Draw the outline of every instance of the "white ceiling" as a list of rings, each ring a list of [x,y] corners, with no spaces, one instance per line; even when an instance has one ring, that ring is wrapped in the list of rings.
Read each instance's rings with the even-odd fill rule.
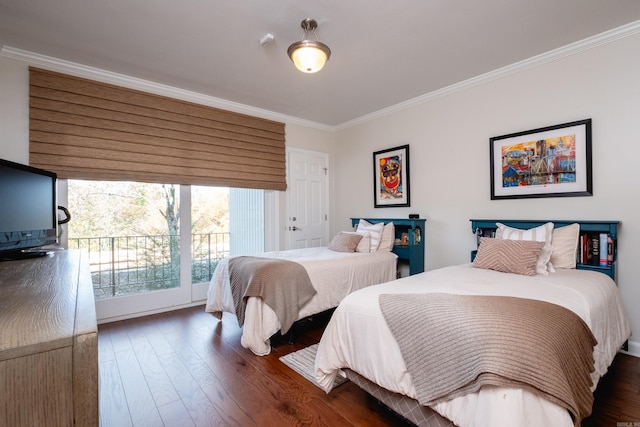
[[[174,87],[333,127],[466,80],[640,20],[640,0],[233,0],[0,0],[0,41],[6,49],[22,50]],[[306,75],[296,70],[286,54],[287,46],[302,38],[301,20],[307,16],[319,22],[318,38],[332,49],[331,59],[321,72]],[[263,48],[258,42],[265,33],[273,33],[275,41]]]

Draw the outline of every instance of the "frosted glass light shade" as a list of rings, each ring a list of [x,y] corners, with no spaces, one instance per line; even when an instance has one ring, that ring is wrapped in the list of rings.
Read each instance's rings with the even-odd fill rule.
[[[323,68],[331,53],[329,47],[322,43],[317,41],[303,40],[291,45],[288,50],[288,54],[291,59],[298,70],[307,73],[314,73],[319,71]]]

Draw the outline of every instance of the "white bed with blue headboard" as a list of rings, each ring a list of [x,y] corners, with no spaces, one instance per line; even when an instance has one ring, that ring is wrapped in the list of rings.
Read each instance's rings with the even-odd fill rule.
[[[270,337],[279,332],[286,334],[290,330],[276,313],[276,309],[259,296],[247,296],[241,287],[245,282],[232,280],[235,262],[243,258],[252,263],[247,270],[247,283],[259,275],[255,274],[262,265],[262,261],[275,261],[292,262],[302,267],[302,274],[306,273],[315,294],[295,308],[287,308],[291,315],[290,320],[300,320],[336,307],[347,294],[364,287],[389,281],[396,277],[398,255],[392,252],[395,234],[392,218],[376,224],[365,222],[358,224],[358,229],[338,233],[326,247],[315,247],[255,254],[250,257],[233,257],[224,259],[217,265],[209,285],[205,310],[222,320],[222,311],[244,317],[241,344],[257,355],[268,355],[271,350]],[[272,289],[288,285],[287,291],[277,292],[277,303],[293,294],[299,293],[305,278],[298,276],[287,283],[281,283],[279,272],[260,276],[261,286]],[[235,301],[241,298],[245,301],[244,311],[240,312]],[[291,301],[287,300],[286,305],[291,306]]]
[[[417,425],[436,426],[446,425],[499,427],[532,425],[573,426],[590,413],[592,393],[599,379],[606,372],[617,352],[630,335],[630,327],[615,281],[615,252],[610,266],[585,265],[577,262],[579,235],[586,232],[608,233],[614,241],[617,237],[617,221],[554,221],[472,220],[472,230],[478,236],[479,246],[472,263],[441,268],[357,291],[346,297],[335,311],[323,335],[317,352],[315,374],[319,384],[329,393],[335,377],[343,370],[352,381]],[[561,373],[551,383],[540,385],[548,368]],[[451,387],[434,394],[440,384],[428,383],[437,380]],[[544,350],[527,347],[529,342],[543,342]],[[467,383],[460,383],[470,371],[478,375]],[[504,367],[491,365],[497,353]],[[562,328],[552,313],[562,313]]]

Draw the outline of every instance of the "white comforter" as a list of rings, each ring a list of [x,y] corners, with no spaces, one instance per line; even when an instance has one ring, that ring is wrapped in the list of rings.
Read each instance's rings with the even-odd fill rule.
[[[416,398],[415,390],[398,346],[382,315],[378,301],[379,295],[385,293],[431,293],[436,292],[475,295],[508,295],[551,302],[571,310],[581,317],[591,329],[598,342],[594,350],[595,370],[592,376],[595,386],[601,376],[605,374],[616,353],[630,334],[630,327],[616,284],[606,275],[591,271],[559,269],[548,276],[529,277],[474,268],[470,264],[443,268],[360,290],[346,297],[334,313],[322,337],[316,357],[315,373],[317,381],[325,391],[330,392],[335,377],[341,368],[349,368],[388,390]],[[520,389],[509,389],[494,387],[484,387],[480,391],[435,405],[433,409],[459,426],[511,427],[516,426],[572,426],[573,422],[566,410],[530,392]]]
[[[261,253],[254,256],[282,259],[297,262],[304,266],[317,293],[300,311],[297,319],[301,319],[337,306],[344,297],[354,291],[372,285],[386,282],[395,279],[397,256],[391,252],[381,251],[370,253],[349,253],[332,251],[324,247],[316,247],[283,251]],[[270,337],[280,330],[280,323],[274,311],[259,298],[251,296],[247,302],[241,344],[257,355],[266,355],[270,353]],[[208,289],[206,311],[211,313],[228,312],[235,314],[229,279],[228,259],[224,259],[216,267]]]

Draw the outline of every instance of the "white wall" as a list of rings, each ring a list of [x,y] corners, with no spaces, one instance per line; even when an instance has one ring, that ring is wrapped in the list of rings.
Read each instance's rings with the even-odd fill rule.
[[[336,186],[333,196],[336,212],[332,233],[348,228],[350,216],[405,217],[414,212],[427,219],[426,234],[426,270],[467,261],[475,242],[469,223],[469,218],[536,219],[597,219],[622,221],[619,234],[618,282],[635,334],[632,338],[636,353],[640,355],[640,283],[635,267],[640,255],[640,84],[640,35],[636,35],[477,86],[338,132],[335,140],[340,148],[336,161],[336,182],[346,184]],[[490,201],[489,156],[488,138],[587,118],[593,118],[593,197],[548,198]],[[411,207],[375,209],[373,203],[372,152],[405,144],[410,144]]]
[[[29,156],[28,151],[29,114],[28,109],[28,71],[26,65],[17,61],[0,57],[0,158],[20,163],[27,164]]]

